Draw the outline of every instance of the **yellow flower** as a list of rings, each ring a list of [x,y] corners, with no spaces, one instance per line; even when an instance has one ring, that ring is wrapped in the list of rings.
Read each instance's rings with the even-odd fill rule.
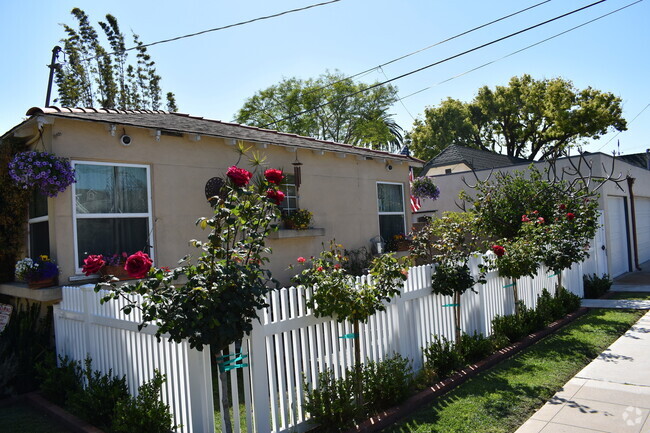
[[[49,255],[41,255],[39,256],[42,261],[48,261],[50,260],[48,256]]]

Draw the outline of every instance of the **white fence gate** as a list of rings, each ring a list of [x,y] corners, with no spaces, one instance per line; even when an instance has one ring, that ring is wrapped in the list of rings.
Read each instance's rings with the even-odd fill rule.
[[[248,354],[249,367],[230,370],[230,386],[233,403],[232,414],[235,432],[279,433],[304,431],[311,426],[303,408],[304,401],[303,378],[310,383],[316,383],[318,373],[327,368],[332,369],[336,377],[341,377],[353,363],[353,340],[344,337],[354,331],[350,323],[315,317],[305,304],[309,293],[302,288],[289,287],[272,293],[269,299],[270,307],[260,312],[260,321],[237,350]],[[55,315],[58,353],[77,359],[90,355],[96,368],[106,372],[111,367],[116,375],[126,374],[132,391],[157,368],[168,376],[164,399],[172,408],[177,423],[184,423],[183,432],[213,432],[210,366],[207,349],[202,352],[190,350],[187,345],[156,341],[152,325],[137,332],[138,317],[124,316],[115,301],[100,307],[98,297],[88,285],[81,288],[64,288],[64,301],[56,308]],[[396,352],[412,360],[414,369],[421,368],[423,361],[421,348],[429,344],[435,334],[454,340],[452,297],[431,294],[431,265],[412,267],[400,295],[387,304],[386,311],[376,314],[360,327],[361,358],[379,362]],[[461,327],[464,332],[491,335],[491,321],[497,315],[513,314],[514,306],[511,282],[494,273],[488,273],[486,284],[475,286],[476,292],[468,291],[461,296]],[[558,278],[542,267],[535,278],[522,278],[517,282],[519,297],[529,307],[533,307],[545,287],[553,294]],[[579,296],[583,297],[582,264],[577,264],[563,273],[563,285]],[[481,259],[473,259],[470,266],[476,274]],[[231,345],[231,353],[235,353],[235,345]]]

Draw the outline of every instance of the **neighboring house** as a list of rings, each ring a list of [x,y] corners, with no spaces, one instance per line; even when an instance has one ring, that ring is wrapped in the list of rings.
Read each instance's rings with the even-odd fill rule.
[[[637,264],[650,260],[650,172],[647,168],[646,154],[630,155],[625,157],[617,158],[601,153],[586,154],[581,167],[582,174],[587,174],[586,162],[591,162],[593,169],[592,175],[597,178],[603,178],[612,173],[624,181],[618,183],[608,182],[599,189],[599,206],[603,213],[604,241],[602,245],[592,245],[592,254],[601,255],[607,266],[600,266],[613,277],[634,270]],[[446,152],[448,148],[439,155],[441,159],[436,158],[425,165],[425,170],[429,167],[428,173],[434,173],[437,168],[462,167],[463,160],[450,158],[450,154],[460,155],[464,158],[471,154],[478,156],[461,170],[433,175],[434,181],[440,189],[440,197],[437,201],[424,200],[418,214],[430,215],[434,212],[459,211],[462,204],[458,197],[462,189],[470,193],[477,179],[486,180],[492,171],[525,171],[530,161],[522,160],[514,161],[510,164],[503,164],[509,157],[501,155],[488,156],[460,146],[450,146],[451,150]],[[557,163],[558,169],[571,166],[568,158],[560,158]],[[626,178],[634,179],[631,195]],[[536,164],[542,171],[546,163],[536,162]],[[578,156],[570,158],[578,165]],[[482,154],[486,158],[478,158]]]
[[[48,107],[30,109],[27,113],[28,119],[13,128],[2,137],[17,136],[29,140],[31,149],[45,150],[70,159],[77,173],[77,182],[51,200],[39,195],[30,208],[28,255],[49,253],[61,267],[60,284],[85,281],[81,268],[86,254],[133,252],[143,249],[151,255],[156,266],[173,266],[187,253],[196,255],[200,252],[188,245],[188,240],[205,238],[207,233],[195,226],[196,219],[212,214],[205,194],[206,182],[213,177],[224,177],[229,166],[236,165],[252,170],[245,157],[240,161],[235,148],[240,141],[266,157],[265,166],[283,169],[289,176],[283,188],[288,197],[283,204],[285,210],[307,209],[313,213],[313,228],[308,230],[279,230],[266,242],[273,250],[270,267],[276,277],[286,283],[289,275],[287,268],[299,256],[316,255],[329,240],[335,239],[349,249],[371,246],[371,239],[380,235],[386,239],[408,230],[407,222],[411,220],[408,196],[409,165],[421,166],[422,161],[406,156],[186,115],[159,111],[89,109]],[[293,175],[298,162],[302,170],[298,186]]]
[[[488,169],[525,164],[529,164],[530,160],[499,154],[485,150],[475,149],[460,145],[450,145],[434,158],[427,162],[421,171],[421,176],[434,176],[476,170]]]

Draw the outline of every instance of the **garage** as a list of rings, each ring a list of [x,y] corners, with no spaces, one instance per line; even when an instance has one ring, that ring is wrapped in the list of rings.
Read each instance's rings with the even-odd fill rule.
[[[640,264],[650,260],[650,198],[640,197],[636,197],[635,201],[637,236],[639,260]]]
[[[616,277],[626,272],[630,272],[630,254],[628,233],[627,214],[626,208],[627,202],[624,197],[609,196],[607,199],[607,235],[608,243],[607,248],[609,263],[610,277]]]

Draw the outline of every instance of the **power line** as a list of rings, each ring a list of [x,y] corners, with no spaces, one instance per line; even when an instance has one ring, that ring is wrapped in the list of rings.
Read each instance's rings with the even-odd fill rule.
[[[468,70],[439,82],[431,86],[426,87],[401,98],[403,100],[437,86],[448,82],[490,65],[524,51],[541,44],[580,28],[627,8],[637,4],[644,0],[638,0],[636,1],[590,20],[549,37],[510,53],[504,56]]]
[[[510,38],[576,13],[587,9],[604,2],[608,0],[600,0],[593,3],[536,24],[510,34],[493,40],[462,52],[430,64],[381,82],[369,86],[364,89],[356,91],[331,101],[324,102],[315,107],[305,110],[284,118],[277,120],[261,126],[263,128],[291,119],[331,104],[370,90],[414,74],[462,56],[494,44]]]
[[[248,20],[215,28],[205,30],[172,38],[162,40],[129,48],[122,51],[116,51],[104,54],[81,59],[81,61],[87,61],[108,55],[114,55],[121,54],[128,51],[149,47],[160,44],[171,42],[204,34],[231,28],[255,22],[274,18],[288,14],[302,11],[338,2],[342,0],[332,0],[323,2],[281,12]]]
[[[351,79],[356,78],[377,70],[386,76],[381,67],[383,67],[404,59],[414,55],[458,38],[504,20],[540,6],[553,0],[544,0],[544,1],[493,20],[462,32],[417,50],[393,59],[373,67],[354,74],[328,83],[305,92],[306,95],[313,93]],[[273,108],[283,104],[281,103],[277,103],[265,108],[265,109],[255,111],[251,114],[259,113],[269,108]]]
[[[608,144],[615,138],[623,132],[624,131],[618,131],[615,135],[610,138],[607,142],[597,149],[597,151],[599,151]],[[650,103],[648,103],[629,123],[628,121],[628,125],[635,121],[649,106],[650,108]],[[643,0],[638,0],[641,1]]]

